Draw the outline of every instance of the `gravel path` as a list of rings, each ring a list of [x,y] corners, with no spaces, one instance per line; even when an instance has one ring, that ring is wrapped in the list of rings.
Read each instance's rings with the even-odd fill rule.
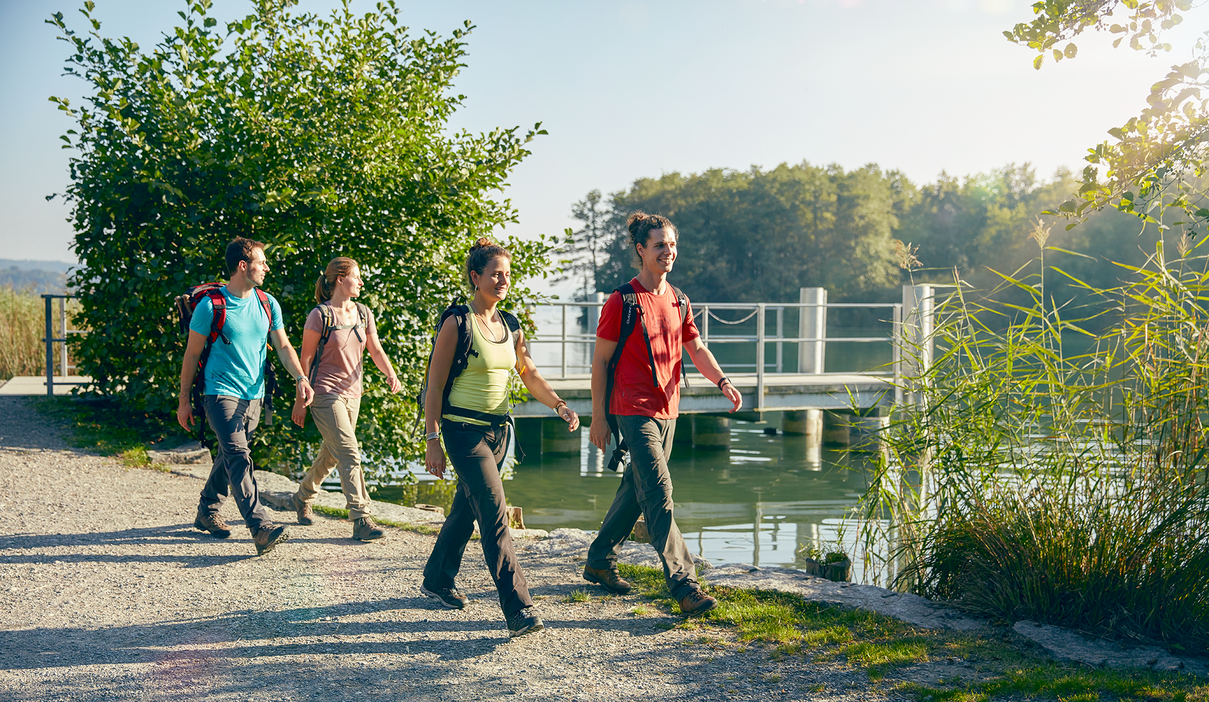
[[[211,700],[485,700],[511,697],[537,700],[900,699],[860,673],[837,663],[815,663],[800,655],[771,660],[768,649],[739,643],[730,629],[688,630],[673,628],[679,621],[636,596],[606,597],[580,579],[582,561],[525,550],[520,555],[547,630],[510,641],[477,542],[467,547],[461,584],[473,603],[462,612],[439,609],[418,593],[420,572],[435,538],[391,528],[383,541],[365,544],[351,540],[348,522],[320,517],[313,527],[291,526],[292,540],[260,558],[230,501],[222,512],[235,529],[229,540],[216,540],[191,528],[201,482],[194,478],[147,469],[127,469],[113,460],[69,449],[63,431],[32,411],[24,398],[0,398],[0,700],[206,699]],[[593,592],[588,602],[567,601],[575,588]],[[293,523],[293,513],[273,512],[281,522]]]

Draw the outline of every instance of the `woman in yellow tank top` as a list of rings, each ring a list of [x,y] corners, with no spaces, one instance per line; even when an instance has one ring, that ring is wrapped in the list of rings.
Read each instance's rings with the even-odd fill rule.
[[[421,592],[440,601],[443,606],[461,610],[468,600],[455,587],[463,553],[477,519],[484,556],[496,586],[510,638],[543,629],[515,554],[508,528],[504,490],[499,471],[508,444],[508,383],[514,369],[535,399],[553,409],[575,432],[580,420],[538,371],[530,355],[522,332],[513,332],[495,307],[506,296],[511,280],[509,251],[481,238],[471,249],[466,266],[468,282],[475,291],[468,310],[471,345],[466,368],[454,379],[444,415],[442,392],[450,372],[457,343],[457,326],[449,317],[438,331],[429,370],[424,412],[427,436],[426,469],[438,478],[444,478],[447,453],[457,472],[458,484],[453,504],[426,565]]]

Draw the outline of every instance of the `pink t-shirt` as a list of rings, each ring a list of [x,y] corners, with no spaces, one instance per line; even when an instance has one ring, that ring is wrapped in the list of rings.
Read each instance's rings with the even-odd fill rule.
[[[372,311],[368,312],[366,329],[355,328],[360,324],[359,315],[354,311],[353,324],[334,327],[323,349],[322,357],[317,360],[318,365],[314,378],[313,387],[316,394],[334,394],[348,398],[360,397],[362,393],[363,358],[367,335],[375,330]],[[319,310],[315,307],[308,315],[304,328],[323,334],[323,320]]]

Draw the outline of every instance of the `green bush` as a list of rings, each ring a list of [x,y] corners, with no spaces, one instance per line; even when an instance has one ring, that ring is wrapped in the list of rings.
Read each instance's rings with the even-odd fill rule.
[[[264,241],[271,270],[264,287],[281,301],[288,335],[298,341],[318,274],[332,257],[345,254],[359,261],[367,284],[362,299],[374,310],[379,336],[407,390],[391,396],[380,373],[368,368],[359,429],[369,472],[421,449],[410,427],[438,313],[465,291],[460,268],[473,240],[517,219],[509,200],[496,196],[540,127],[523,134],[515,128],[476,134],[448,130],[448,119],[464,98],[451,92],[454,75],[462,68],[469,23],[445,39],[429,31],[410,35],[394,2],[379,3],[376,10],[358,17],[346,5],[327,18],[288,12],[293,0],[255,0],[253,13],[222,28],[207,14],[211,0],[187,2],[181,23],[148,52],[129,40],[102,37],[89,0],[82,11],[92,27],[84,34],[69,28],[61,12],[52,21],[71,48],[65,71],[89,84],[84,107],[55,99],[78,124],[64,137],[78,154],[71,159],[72,182],[66,194],[73,206],[75,249],[82,267],[70,281],[82,299],[80,321],[92,331],[75,344],[81,370],[94,378],[96,393],[121,396],[134,409],[174,417],[184,340],[172,310],[172,299],[190,285],[222,278],[224,245],[236,234]],[[285,419],[289,399],[279,403],[277,424],[257,432],[254,449],[260,461],[280,466],[297,464],[303,442],[318,439],[313,428],[303,436]],[[511,241],[514,273],[519,280],[548,272],[551,241]],[[517,312],[534,296],[519,284],[508,302]]]

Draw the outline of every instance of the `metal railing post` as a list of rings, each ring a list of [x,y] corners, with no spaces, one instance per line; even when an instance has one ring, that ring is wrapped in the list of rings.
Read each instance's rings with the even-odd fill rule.
[[[702,323],[699,328],[701,335],[703,346],[704,344],[707,348],[709,344],[709,328],[710,330],[709,318],[710,314],[708,305],[702,307],[702,314],[701,312]]]
[[[562,305],[561,328],[561,378],[565,379],[567,376],[567,305]]]
[[[781,340],[784,336],[784,308],[779,306],[776,310],[776,337]],[[778,341],[776,345],[776,373],[783,373],[783,354],[784,342]]]
[[[895,406],[901,405],[903,400],[902,375],[902,321],[903,309],[902,305],[895,305],[893,309],[892,336],[892,364],[893,380],[895,388]]]
[[[764,394],[765,370],[765,303],[759,303],[757,307],[757,384],[756,392],[757,411],[763,411],[765,402]]]
[[[52,296],[48,295],[43,295],[45,306],[45,333],[46,367],[45,365],[47,397],[53,397],[53,375],[54,371],[53,356],[52,304]]]
[[[59,297],[59,303],[60,325],[60,338],[62,339],[61,354],[61,375],[66,378],[69,374],[68,369],[67,338],[66,307],[66,297]]]

